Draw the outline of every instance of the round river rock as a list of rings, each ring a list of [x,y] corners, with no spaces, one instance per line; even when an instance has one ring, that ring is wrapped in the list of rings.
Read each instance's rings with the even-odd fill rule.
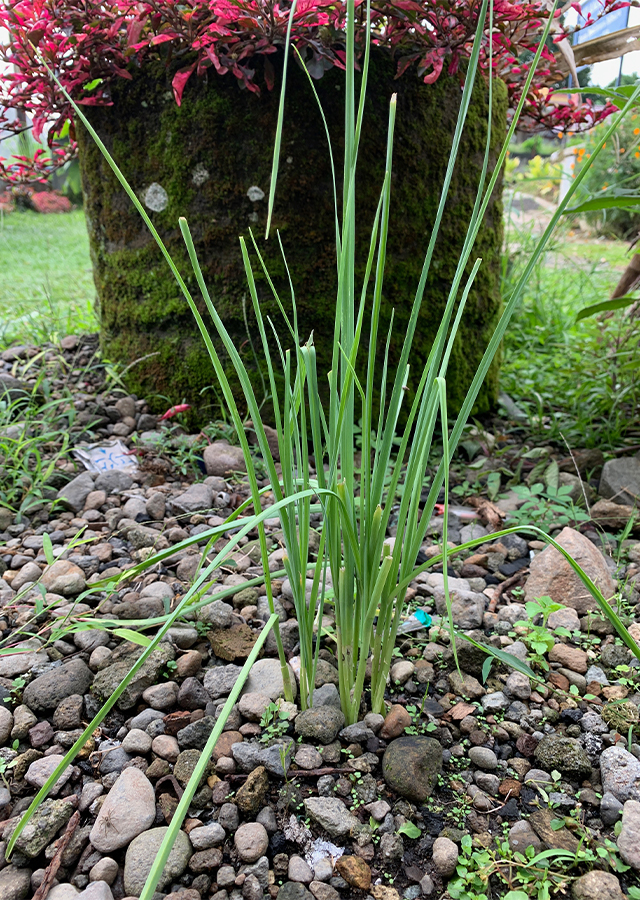
[[[126,894],[130,896],[139,896],[167,831],[168,827],[164,826],[151,829],[137,836],[131,843],[126,851],[124,874],[124,886]],[[179,878],[185,871],[192,855],[192,848],[187,833],[179,831],[160,878],[156,890],[161,891],[168,885]]]

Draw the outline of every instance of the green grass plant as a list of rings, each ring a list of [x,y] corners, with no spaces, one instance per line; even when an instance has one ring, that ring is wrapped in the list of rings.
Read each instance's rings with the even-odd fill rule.
[[[359,137],[364,110],[369,52],[365,49],[359,98],[355,87],[353,30],[355,12],[353,2],[348,4],[346,47],[345,131],[342,216],[336,207],[336,259],[338,278],[332,367],[330,373],[317,373],[312,339],[303,342],[297,328],[294,282],[291,278],[292,312],[288,314],[276,293],[255,245],[254,249],[293,339],[294,354],[279,342],[280,360],[272,359],[267,337],[268,326],[260,310],[249,251],[242,237],[240,241],[251,298],[263,345],[280,452],[282,476],[278,475],[261,421],[260,410],[248,373],[217,312],[200,270],[187,222],[181,218],[180,225],[199,286],[215,328],[240,381],[280,513],[286,551],[283,562],[290,581],[300,632],[300,690],[303,709],[311,702],[319,644],[312,639],[323,612],[329,566],[335,616],[341,701],[348,723],[358,719],[369,653],[372,657],[371,690],[373,710],[382,710],[388,674],[407,587],[417,571],[415,562],[442,484],[447,488],[449,465],[482,383],[524,289],[565,207],[585,174],[578,176],[532,253],[508,301],[449,438],[446,414],[446,372],[451,347],[470,287],[481,260],[477,260],[465,285],[464,273],[491,194],[498,179],[518,119],[516,114],[494,169],[489,178],[487,145],[480,188],[439,332],[422,375],[395,457],[396,428],[404,396],[411,346],[476,73],[483,27],[489,4],[486,0],[480,13],[478,33],[472,49],[447,173],[395,378],[389,384],[386,351],[379,366],[379,343],[386,344],[377,331],[383,287],[391,177],[395,97],[390,105],[386,168],[362,286],[355,287],[355,187]],[[158,243],[199,325],[245,453],[254,507],[259,509],[259,491],[242,422],[214,342],[181,276],[141,204],[85,118],[77,109]],[[310,602],[305,598],[312,496],[323,506],[323,525]],[[444,451],[422,511],[419,492],[401,488],[422,483],[439,417]],[[392,547],[385,536],[397,489],[401,495],[396,541]],[[369,289],[372,293],[368,348],[360,343]],[[368,355],[367,382],[361,385],[354,372],[359,352]],[[330,392],[328,410],[318,402],[318,378],[328,377]],[[316,480],[309,477],[307,439],[309,431],[317,468]],[[278,361],[284,374],[284,397],[278,395],[274,372]],[[373,413],[374,387],[378,378],[382,400],[376,423]],[[281,102],[274,158],[279,159],[284,103]],[[356,442],[362,440],[362,469],[356,474],[354,463]],[[288,672],[277,633],[286,697]],[[266,540],[260,528],[263,565],[267,571]],[[541,43],[528,76],[531,81],[542,49]],[[446,591],[446,537],[443,533],[445,584]],[[267,598],[272,603],[268,574]]]
[[[534,437],[576,447],[599,447],[604,450],[619,449],[625,442],[638,443],[637,411],[640,398],[640,327],[637,320],[629,320],[624,309],[603,320],[593,317],[576,321],[577,315],[585,306],[607,299],[628,263],[628,246],[615,241],[577,240],[568,236],[569,226],[564,224],[537,263],[524,289],[511,325],[505,336],[501,372],[501,387],[527,415],[527,430]],[[519,280],[537,240],[531,231],[509,223],[507,232],[502,293],[508,299]]]
[[[74,210],[68,213],[43,215],[32,211],[17,211],[2,215],[0,222],[0,346],[5,346],[15,340],[41,341],[54,339],[69,333],[92,332],[98,328],[93,305],[95,295],[86,225],[83,210]]]
[[[298,332],[295,301],[295,273],[290,274],[292,303],[289,313],[273,290],[289,334],[279,336],[277,356],[271,354],[267,337],[272,325],[262,317],[252,268],[257,265],[269,279],[256,247],[240,241],[254,314],[259,328],[279,446],[281,475],[272,456],[249,375],[217,312],[198,265],[187,222],[181,218],[180,227],[213,328],[208,329],[182,277],[141,204],[78,107],[75,113],[89,129],[159,246],[200,328],[245,457],[251,497],[225,524],[193,538],[208,541],[198,576],[174,612],[153,623],[142,622],[141,631],[158,626],[155,636],[137,635],[146,646],[126,677],[39,792],[9,842],[10,853],[19,832],[60,775],[117,700],[125,686],[179,617],[221,597],[224,591],[203,597],[212,575],[243,536],[258,529],[270,619],[280,657],[285,697],[291,699],[288,671],[273,604],[264,519],[279,516],[285,548],[283,564],[290,581],[300,634],[300,691],[302,708],[311,704],[320,640],[316,640],[325,604],[331,602],[335,616],[341,702],[348,723],[360,717],[367,666],[371,660],[371,708],[383,712],[385,689],[407,589],[418,573],[441,562],[447,590],[447,524],[449,467],[485,376],[529,280],[563,211],[560,205],[517,280],[452,430],[447,419],[446,372],[451,348],[470,287],[482,260],[476,260],[466,282],[464,273],[546,39],[555,7],[531,66],[520,104],[494,169],[489,171],[488,140],[481,184],[442,322],[408,414],[407,427],[395,434],[405,396],[411,346],[473,86],[485,27],[491,28],[489,0],[482,2],[437,218],[427,251],[395,377],[388,376],[388,336],[379,333],[391,185],[395,99],[390,104],[385,173],[362,284],[355,284],[356,177],[359,139],[366,94],[368,47],[362,60],[362,92],[356,92],[354,66],[355,0],[347,0],[344,165],[342,183],[342,214],[336,208],[336,264],[338,275],[332,371],[318,373],[312,339]],[[242,420],[217,349],[221,343],[239,379],[275,502],[261,513],[261,492]],[[140,898],[150,899],[219,732],[212,734],[178,808]],[[442,486],[446,501],[441,555],[418,567],[416,560]],[[551,538],[546,538],[571,564],[625,642],[640,657],[640,650],[595,585]],[[306,599],[311,520],[320,508],[323,513],[317,561],[311,568],[311,600]],[[422,482],[438,431],[442,448],[426,502],[420,507]],[[490,655],[535,677],[527,666],[497,648],[484,648]],[[146,560],[132,571],[141,572],[181,548],[173,547]],[[211,560],[207,553],[222,534],[233,529],[235,533]],[[361,353],[368,362],[364,384],[355,375],[355,361]],[[329,402],[326,408],[319,402],[319,379],[329,382]],[[249,659],[226,707],[230,709],[253,660]],[[523,531],[542,537],[540,529],[516,527],[498,532],[495,537]],[[398,523],[395,542],[386,537],[392,510]],[[277,162],[283,132],[283,101],[275,149]],[[485,542],[481,537],[456,549],[462,553]],[[283,372],[284,392],[277,394],[275,370]],[[313,478],[309,470],[309,437],[317,470]],[[374,416],[375,387],[382,397],[380,413]],[[355,454],[361,443],[362,467],[356,471]],[[120,627],[95,618],[93,627]],[[116,589],[115,583],[92,586],[91,590]],[[361,338],[368,318],[368,342]],[[449,603],[449,628],[455,636]]]
[[[43,502],[52,503],[56,492],[51,490],[49,483],[58,462],[66,457],[70,442],[68,430],[69,419],[60,420],[65,400],[52,398],[49,393],[47,382],[41,379],[30,394],[10,401],[8,393],[0,396],[0,507],[5,507],[23,516],[42,506]]]

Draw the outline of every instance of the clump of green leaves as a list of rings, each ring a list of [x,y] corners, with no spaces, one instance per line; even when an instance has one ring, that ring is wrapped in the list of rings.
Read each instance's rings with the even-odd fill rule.
[[[73,422],[74,410],[65,410],[62,418],[63,399],[48,399],[48,384],[44,381],[34,387],[31,394],[10,401],[7,394],[0,394],[0,505],[18,513],[28,514],[45,501],[50,505],[55,499],[56,491],[51,489],[50,482],[56,471],[56,464],[67,455],[69,444],[69,429]]]
[[[567,485],[556,488],[552,486],[545,487],[543,483],[538,482],[529,487],[525,485],[517,485],[512,490],[524,500],[520,508],[510,513],[508,520],[509,524],[534,524],[546,531],[553,527],[575,526],[581,522],[589,521],[590,517],[585,511],[576,506],[570,496],[573,487]]]
[[[499,892],[502,900],[548,900],[560,890],[566,888],[568,881],[582,873],[578,867],[605,863],[616,872],[626,871],[627,867],[619,860],[615,843],[608,841],[594,852],[590,848],[582,846],[574,853],[563,849],[549,849],[536,854],[534,848],[530,846],[523,853],[512,851],[507,840],[498,842],[496,848],[474,847],[471,835],[466,835],[461,842],[461,849],[455,877],[448,883],[448,892],[452,900],[488,900],[495,893],[492,888]]]
[[[263,730],[260,740],[263,743],[269,743],[273,740],[281,737],[287,732],[289,725],[289,712],[281,707],[281,703],[276,701],[269,704],[266,708],[261,718],[260,725]],[[283,763],[283,767],[286,772],[286,768]]]
[[[570,632],[566,628],[558,627],[552,632],[548,626],[548,619],[551,614],[564,608],[562,604],[556,603],[548,596],[544,596],[528,602],[524,605],[528,616],[527,621],[520,621],[515,624],[528,630],[522,637],[523,641],[529,648],[533,655],[532,661],[542,667],[546,672],[550,669],[545,657],[555,644],[557,635],[569,636]],[[541,615],[543,621],[535,623]]]
[[[616,675],[616,682],[632,689],[636,689],[640,678],[640,670],[625,664],[621,664],[616,666],[614,671]]]

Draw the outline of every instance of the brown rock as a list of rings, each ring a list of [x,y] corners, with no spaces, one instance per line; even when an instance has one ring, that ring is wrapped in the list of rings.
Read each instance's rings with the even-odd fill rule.
[[[236,797],[236,802],[239,809],[246,815],[254,815],[262,808],[266,794],[269,788],[269,782],[266,770],[263,766],[259,766],[248,775],[247,779],[237,792]]]
[[[552,672],[548,677],[548,682],[553,686],[562,691],[568,691],[569,687],[569,682],[567,678],[563,675],[557,672]]]
[[[558,463],[558,470],[575,474],[577,469],[581,475],[586,474],[592,470],[600,470],[604,464],[604,456],[601,450],[597,449],[575,449],[571,451],[571,455],[562,459]]]
[[[389,740],[398,737],[403,733],[405,728],[411,725],[411,717],[404,707],[399,704],[394,704],[387,715],[379,733],[380,738],[384,740]]]
[[[220,866],[223,861],[223,854],[221,850],[217,848],[211,848],[194,853],[189,860],[189,868],[191,872],[198,874],[207,872]]]
[[[588,666],[588,658],[586,652],[578,648],[565,644],[555,644],[549,653],[549,660],[552,662],[557,662],[561,663],[563,667],[575,672],[582,674],[586,673]]]
[[[465,559],[465,565],[477,566],[487,570],[488,562],[488,553],[477,553]]]
[[[634,512],[633,507],[617,503],[611,500],[602,499],[596,502],[590,509],[591,517],[593,522],[610,531],[620,530],[623,529]],[[637,524],[633,529],[637,531]]]
[[[565,849],[574,854],[578,847],[578,841],[574,835],[565,827],[555,830],[551,827],[551,821],[557,818],[557,814],[553,810],[547,809],[540,809],[533,812],[528,821],[542,841],[546,843],[549,848],[556,848]]]
[[[243,735],[237,731],[228,731],[221,734],[213,749],[212,756],[213,761],[216,762],[222,757],[231,757],[231,746],[235,743],[239,743],[243,741]]]
[[[431,683],[435,678],[435,673],[433,665],[424,659],[417,659],[414,664],[415,668],[414,679],[419,684],[424,684]]]
[[[105,491],[101,490],[97,490],[89,493],[85,501],[85,510],[97,510],[105,504],[107,499],[107,495]]]
[[[181,678],[192,677],[199,672],[202,665],[202,656],[197,650],[189,650],[177,658],[176,663],[176,675]]]
[[[337,861],[335,865],[335,869],[346,882],[353,887],[363,890],[369,890],[371,883],[371,870],[368,864],[364,860],[359,857],[353,856],[342,856]]]
[[[209,634],[209,639],[216,657],[232,662],[237,659],[247,659],[258,637],[258,633],[253,631],[249,625],[243,624],[234,625],[228,629],[219,629]]]
[[[460,570],[459,575],[462,578],[483,578],[488,574],[488,570],[480,566],[474,565],[469,563],[465,563]]]
[[[65,596],[74,596],[80,593],[85,587],[85,578],[83,570],[78,566],[68,560],[58,559],[51,565],[47,567],[42,577],[42,583],[46,591]]]
[[[512,778],[506,778],[499,784],[498,790],[501,796],[506,797],[519,797],[522,787],[522,783]]]
[[[203,453],[203,458],[206,469],[208,475],[221,476],[226,476],[235,471],[246,472],[246,465],[241,447],[235,446],[231,446],[224,440],[219,440],[206,447]]]
[[[629,691],[625,685],[613,684],[615,685],[609,685],[602,688],[602,695],[608,700],[621,700],[627,698]]]
[[[162,719],[165,727],[165,734],[173,736],[177,736],[178,732],[191,723],[191,713],[188,711],[177,711],[167,715]]]
[[[525,586],[525,602],[543,596],[549,596],[555,601],[575,609],[580,614],[584,614],[597,607],[596,602],[561,553],[552,547],[548,547],[531,561],[530,574]],[[556,540],[585,571],[607,599],[613,595],[615,588],[611,575],[601,552],[584,535],[566,526]]]

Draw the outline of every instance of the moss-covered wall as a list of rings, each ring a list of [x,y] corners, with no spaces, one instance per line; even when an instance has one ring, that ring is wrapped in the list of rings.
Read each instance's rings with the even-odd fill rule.
[[[198,293],[178,227],[178,216],[187,216],[212,298],[247,362],[254,365],[243,314],[245,299],[251,328],[253,318],[237,237],[253,230],[283,299],[290,295],[276,239],[263,240],[279,92],[247,93],[232,76],[189,80],[181,108],[176,106],[171,91],[172,72],[157,64],[113,85],[113,106],[90,109],[90,119],[141,200],[152,183],[167,191],[167,207],[150,215],[194,295]],[[103,351],[110,359],[136,363],[127,373],[131,390],[147,397],[157,395],[157,408],[187,399],[208,416],[221,396],[194,320],[150,234],[88,134],[78,127],[85,206],[100,310]],[[425,86],[412,71],[394,81],[394,63],[380,51],[373,54],[361,150],[358,186],[358,244],[364,268],[371,226],[383,178],[389,98],[398,92],[389,247],[385,279],[385,326],[395,308],[391,360],[397,358],[435,215],[460,102],[459,80],[442,76],[434,86]],[[304,72],[292,64],[290,71],[274,226],[279,229],[294,282],[301,332],[305,337],[313,329],[321,373],[329,368],[336,284],[333,197],[325,131]],[[413,377],[418,378],[440,319],[475,198],[486,138],[487,98],[484,84],[476,86],[410,360]],[[472,290],[450,364],[449,393],[453,409],[460,404],[500,312],[499,258],[502,235],[501,187],[499,183],[468,268],[479,255],[484,260]],[[316,85],[331,131],[337,168],[341,165],[343,113],[343,73],[331,69]],[[506,99],[499,89],[493,117],[494,153],[505,132]],[[477,411],[489,409],[497,396],[497,367],[495,363],[478,400]],[[261,301],[277,323],[278,317],[263,277],[258,279]],[[262,200],[249,199],[248,190],[255,186],[265,193]]]

